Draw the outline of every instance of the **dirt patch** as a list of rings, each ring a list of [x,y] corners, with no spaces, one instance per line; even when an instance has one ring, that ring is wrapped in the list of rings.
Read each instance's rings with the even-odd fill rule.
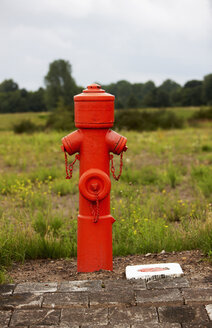
[[[27,260],[24,264],[14,263],[8,272],[14,283],[29,282],[43,282],[56,281],[58,282],[70,280],[120,279],[125,279],[125,269],[127,265],[149,264],[160,263],[180,263],[185,275],[190,281],[192,285],[199,286],[202,284],[212,286],[212,266],[201,252],[197,250],[198,251],[188,251],[167,253],[163,252],[159,254],[133,255],[122,257],[114,257],[114,268],[113,272],[106,271],[102,271],[90,273],[77,273],[77,263],[76,259],[67,259],[53,260],[49,259],[35,260]]]

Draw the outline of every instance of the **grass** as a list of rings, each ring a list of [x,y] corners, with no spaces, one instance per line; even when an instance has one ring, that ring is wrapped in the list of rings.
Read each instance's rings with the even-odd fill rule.
[[[27,112],[25,113],[21,113],[5,114],[1,114],[0,117],[1,117],[0,124],[0,131],[5,131],[12,130],[14,125],[19,123],[23,120],[29,120],[33,121],[36,125],[42,125],[44,126],[46,122],[49,115],[49,113],[45,112],[41,113]]]
[[[124,164],[122,177],[119,182],[112,181],[111,200],[111,212],[117,220],[113,226],[113,245],[114,255],[121,255],[152,252],[159,252],[163,249],[170,251],[201,249],[212,258],[212,176],[211,172],[212,156],[212,142],[211,125],[208,121],[206,126],[190,127],[180,130],[147,132],[121,131],[128,139],[128,150],[124,155]],[[61,139],[66,133],[50,132],[46,133],[42,132],[31,135],[16,135],[11,131],[0,131],[0,204],[0,282],[8,281],[5,268],[14,261],[22,261],[26,259],[71,257],[76,256],[77,246],[78,179],[78,162],[75,167],[72,180],[65,180],[64,156],[60,149]],[[119,167],[119,157],[114,156],[115,167]]]

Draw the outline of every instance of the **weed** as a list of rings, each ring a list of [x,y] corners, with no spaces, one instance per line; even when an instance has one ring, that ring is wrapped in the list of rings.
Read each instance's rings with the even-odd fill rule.
[[[198,167],[193,167],[192,170],[191,174],[194,181],[202,191],[205,196],[206,197],[211,198],[212,194],[212,169],[210,166],[206,166],[202,165]]]
[[[71,182],[68,180],[62,179],[58,179],[54,181],[52,187],[53,192],[57,194],[57,195],[64,196],[68,194],[76,194],[78,190],[78,188],[77,184],[72,181]]]
[[[12,281],[9,276],[8,276],[5,268],[3,267],[1,268],[0,269],[0,284],[4,284],[12,282]]]
[[[171,163],[170,163],[167,169],[167,177],[169,181],[171,188],[175,188],[176,187],[178,180],[179,182],[179,177],[176,167]]]

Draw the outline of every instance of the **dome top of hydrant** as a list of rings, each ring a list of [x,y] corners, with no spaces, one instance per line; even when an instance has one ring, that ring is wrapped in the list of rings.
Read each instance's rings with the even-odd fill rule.
[[[83,93],[88,93],[93,92],[91,93],[99,92],[97,93],[102,93],[106,92],[102,89],[101,90],[101,86],[98,84],[94,83],[92,84],[88,86],[87,85],[87,89],[85,89],[84,88]]]
[[[107,93],[103,90],[99,84],[94,83],[89,85],[88,85],[86,89],[81,93],[75,96],[74,95],[75,111],[75,123],[76,127],[93,128],[103,128],[112,127],[114,122],[114,102],[115,98],[112,94]]]
[[[109,101],[113,100],[113,102],[115,98],[114,96],[110,94],[105,92],[106,91],[100,88],[102,87],[98,84],[94,83],[89,85],[88,85],[86,89],[83,90],[83,92],[75,96],[74,97],[74,101],[90,101],[94,99],[95,100],[100,100]]]

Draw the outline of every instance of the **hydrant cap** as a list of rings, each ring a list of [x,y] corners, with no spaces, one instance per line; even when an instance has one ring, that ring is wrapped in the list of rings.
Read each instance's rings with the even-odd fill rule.
[[[105,92],[105,90],[101,89],[101,86],[95,83],[94,83],[86,87],[81,94],[74,96],[75,110],[75,123],[76,127],[87,128],[101,128],[112,127],[114,122],[114,103],[115,97],[110,94]]]
[[[98,84],[95,83],[88,85],[86,89],[84,89],[82,93],[75,96],[74,97],[74,102],[83,101],[94,101],[92,100],[101,101],[99,100],[108,101],[114,101],[115,97],[115,96],[105,92],[106,91],[100,88],[102,87]]]
[[[88,86],[87,85],[87,89],[83,90],[83,93],[88,93],[93,92],[91,93],[99,92],[97,93],[102,93],[106,92],[102,89],[101,90],[101,86],[98,84],[94,83],[92,84]]]

